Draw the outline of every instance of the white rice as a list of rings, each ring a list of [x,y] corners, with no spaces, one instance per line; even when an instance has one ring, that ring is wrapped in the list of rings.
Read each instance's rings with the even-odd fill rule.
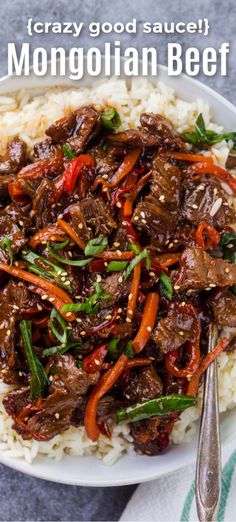
[[[224,130],[210,121],[210,108],[203,100],[197,99],[194,103],[189,103],[175,97],[174,90],[160,82],[154,84],[145,79],[136,79],[128,84],[122,79],[111,79],[103,83],[95,83],[92,89],[84,88],[52,88],[44,90],[21,90],[14,95],[0,96],[0,154],[4,153],[8,140],[17,134],[26,142],[30,153],[35,143],[45,138],[44,132],[51,123],[84,104],[95,104],[98,108],[108,105],[115,106],[120,114],[122,123],[122,129],[136,127],[139,123],[140,116],[144,111],[158,113],[169,118],[180,133],[194,126],[197,115],[202,112],[207,127],[219,132]],[[86,436],[84,428],[71,428],[64,433],[55,437],[51,441],[43,442],[34,440],[24,441],[12,428],[12,420],[6,413],[0,399],[0,450],[4,450],[5,454],[13,458],[23,458],[30,463],[39,455],[44,455],[59,461],[65,453],[77,456],[93,454],[107,465],[113,464],[124,452],[133,453],[132,439],[127,425],[118,426],[114,428],[111,439],[101,435],[97,443],[92,443]],[[222,412],[236,405],[236,352],[222,353],[218,359],[220,408]],[[201,400],[200,396],[196,407],[186,410],[181,416],[181,420],[175,425],[172,435],[172,442],[177,443],[190,440],[195,430],[196,422],[200,414],[200,404]],[[212,147],[210,152],[203,152],[207,155],[211,154],[215,162],[221,166],[225,165],[229,151],[229,144],[223,142]],[[13,387],[0,383],[0,398]],[[213,210],[214,214],[220,209],[219,201]],[[227,186],[223,186],[231,197],[232,193]]]

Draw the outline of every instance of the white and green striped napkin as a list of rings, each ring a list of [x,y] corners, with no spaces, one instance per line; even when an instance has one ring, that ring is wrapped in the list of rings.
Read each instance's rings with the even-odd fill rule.
[[[195,506],[194,483],[195,467],[191,465],[181,470],[170,475],[151,482],[139,485],[137,489],[125,509],[121,517],[120,521],[125,522],[149,522],[153,521],[162,522],[196,522],[198,519]],[[235,445],[231,444],[224,453],[223,457],[222,480],[222,493],[218,518],[218,522],[236,522],[236,452]]]

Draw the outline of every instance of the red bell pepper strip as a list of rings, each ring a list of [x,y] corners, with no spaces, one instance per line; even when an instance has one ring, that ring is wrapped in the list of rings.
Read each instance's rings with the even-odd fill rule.
[[[65,193],[66,191],[68,195],[72,195],[75,189],[76,181],[78,177],[81,173],[84,168],[87,167],[94,167],[94,161],[93,157],[88,154],[82,154],[77,157],[71,160],[68,165],[63,175],[64,177],[64,187]]]
[[[128,322],[132,321],[136,308],[138,296],[139,287],[141,272],[141,263],[139,263],[134,267],[133,274],[133,279],[131,287],[131,290],[128,298],[127,313],[126,317],[127,317]]]
[[[190,378],[197,370],[199,366],[200,360],[200,322],[197,311],[193,305],[189,303],[183,306],[177,303],[176,304],[177,309],[194,317],[194,327],[193,331],[194,339],[192,343],[186,343],[186,349],[189,355],[189,361],[185,367],[179,369],[177,365],[179,358],[179,349],[173,350],[166,354],[165,359],[165,363],[167,370],[170,374],[179,378],[185,377]]]
[[[127,236],[127,238],[130,243],[134,243],[138,246],[139,246],[138,235],[135,229],[134,229],[130,219],[129,218],[125,218],[122,222],[122,225],[125,229]]]
[[[227,339],[221,339],[214,349],[209,353],[205,356],[198,369],[192,377],[189,383],[189,385],[187,391],[187,395],[196,396],[198,392],[200,379],[201,375],[205,372],[210,365],[220,354],[227,346],[229,344],[229,340]]]
[[[32,284],[36,289],[43,290],[43,295],[46,295],[49,300],[49,296],[55,298],[53,304],[58,310],[62,314],[61,309],[63,305],[68,304],[72,304],[73,302],[69,295],[61,288],[46,280],[36,275],[26,271],[18,268],[14,266],[7,265],[1,262],[0,263],[0,269],[14,277],[22,279]],[[76,319],[75,314],[71,313],[68,316],[68,312],[64,314],[65,319],[71,321]]]
[[[106,372],[95,387],[89,397],[86,408],[84,421],[85,427],[86,432],[89,439],[95,442],[99,436],[99,428],[97,424],[96,418],[98,403],[101,398],[108,392],[119,378],[128,364],[128,358],[123,352],[120,356],[113,367]]]
[[[196,175],[207,174],[212,175],[217,178],[229,185],[229,186],[235,194],[236,192],[236,178],[232,175],[226,170],[216,165],[205,162],[201,163],[200,162],[190,166],[187,171],[189,174]]]
[[[103,365],[103,363],[108,352],[108,345],[106,344],[102,344],[86,357],[84,358],[82,363],[83,369],[86,373],[94,373],[97,371],[102,369]]]
[[[150,337],[152,331],[154,327],[157,315],[159,303],[159,297],[158,293],[152,292],[147,295],[145,302],[144,309],[140,326],[135,338],[132,342],[132,346],[135,352],[138,353],[143,350]]]
[[[214,248],[219,244],[220,240],[220,235],[214,227],[209,224],[205,222],[201,222],[196,231],[196,235],[195,236],[197,245],[202,248],[206,250],[208,250]]]
[[[134,166],[141,152],[141,148],[134,148],[127,153],[122,163],[118,169],[113,176],[110,182],[109,183],[109,187],[111,188],[117,185],[131,170]]]
[[[59,219],[57,222],[57,223],[62,230],[83,250],[85,249],[86,244],[82,238],[80,238],[73,228],[65,221],[63,219]]]

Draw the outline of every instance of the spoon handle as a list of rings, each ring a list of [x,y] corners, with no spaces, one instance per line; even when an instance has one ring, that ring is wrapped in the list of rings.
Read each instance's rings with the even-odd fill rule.
[[[216,361],[214,361],[207,370],[205,379],[203,405],[200,429],[196,470],[196,499],[197,511],[200,522],[205,522],[216,521],[219,507],[221,488],[221,451],[219,421],[218,392],[217,370]],[[208,351],[210,352],[216,345],[218,334],[217,328],[213,325],[210,332]]]

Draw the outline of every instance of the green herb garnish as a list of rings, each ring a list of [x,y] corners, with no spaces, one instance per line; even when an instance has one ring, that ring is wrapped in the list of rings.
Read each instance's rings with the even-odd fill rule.
[[[95,290],[94,294],[88,298],[83,303],[79,303],[67,304],[62,307],[62,312],[66,312],[70,311],[79,312],[77,311],[83,312],[87,314],[96,314],[99,310],[100,307],[99,300],[104,300],[110,298],[110,295],[104,293],[102,288],[100,284],[96,283],[94,286]]]
[[[98,254],[104,251],[108,243],[108,241],[107,237],[103,236],[99,236],[99,237],[93,239],[88,242],[85,248],[84,252],[86,256],[93,256],[96,254]]]
[[[124,351],[125,355],[129,358],[127,359],[132,359],[134,357],[135,353],[132,347],[132,341],[130,340],[127,344],[125,349]]]
[[[12,250],[11,243],[10,239],[6,236],[4,236],[1,241],[1,247],[5,250],[7,250],[9,257],[10,262],[10,266],[12,266],[14,258],[13,255]]]
[[[119,114],[114,107],[112,107],[102,112],[101,117],[102,122],[104,126],[110,130],[113,130],[119,128],[121,124],[121,119]]]
[[[194,145],[200,149],[206,145],[210,146],[220,142],[224,140],[228,141],[231,140],[234,142],[233,149],[236,150],[236,132],[222,133],[218,133],[214,131],[206,129],[205,123],[202,114],[199,115],[195,123],[195,132],[186,132],[182,134],[184,140]]]
[[[171,278],[165,273],[163,271],[160,275],[160,293],[161,297],[164,297],[168,299],[168,300],[172,300],[173,294],[173,286]]]
[[[127,261],[110,261],[107,267],[108,272],[109,271],[122,271],[127,267],[128,263]]]
[[[28,250],[23,250],[21,256],[28,264],[28,270],[42,277],[47,280],[54,279],[57,284],[63,288],[68,290],[72,290],[70,285],[65,285],[61,278],[67,274],[64,269],[58,266],[46,259],[32,251]]]
[[[135,257],[132,260],[129,264],[125,271],[124,276],[125,279],[127,279],[136,265],[142,260],[146,258],[146,264],[147,268],[150,267],[150,260],[148,252],[146,248]]]
[[[54,250],[55,250],[55,248],[50,246],[51,245],[47,244],[47,249],[53,258],[62,263],[67,265],[81,267],[85,266],[92,261],[92,258],[87,258],[82,257],[75,259],[66,259],[62,257],[57,255]]]
[[[76,156],[71,149],[68,144],[63,144],[61,148],[62,148],[62,151],[65,157],[69,160],[74,159]]]
[[[45,387],[50,384],[46,371],[37,357],[34,351],[32,344],[32,326],[31,321],[25,320],[20,321],[20,328],[24,344],[24,348],[26,356],[30,371],[30,395],[33,401],[34,400],[42,396],[44,392]]]
[[[68,351],[68,350],[77,348],[81,348],[82,344],[80,343],[69,343],[65,345],[63,344],[56,346],[51,347],[43,350],[42,354],[45,356],[50,356],[56,354],[61,355]]]
[[[121,350],[119,346],[119,339],[115,338],[116,339],[113,339],[109,342],[108,347],[109,353],[111,357],[113,360],[117,360],[121,352]]]
[[[117,422],[134,422],[138,421],[155,416],[167,416],[173,412],[184,411],[185,409],[195,405],[196,403],[196,398],[194,397],[184,395],[172,394],[174,395],[164,396],[149,400],[142,403],[135,404],[122,409],[116,412],[116,418]]]
[[[68,334],[67,329],[67,324],[63,317],[59,314],[55,308],[53,308],[50,315],[50,327],[54,335],[60,342],[62,344],[66,345],[67,341]],[[60,329],[59,331],[58,326],[59,325],[55,325],[55,323],[59,323]]]

